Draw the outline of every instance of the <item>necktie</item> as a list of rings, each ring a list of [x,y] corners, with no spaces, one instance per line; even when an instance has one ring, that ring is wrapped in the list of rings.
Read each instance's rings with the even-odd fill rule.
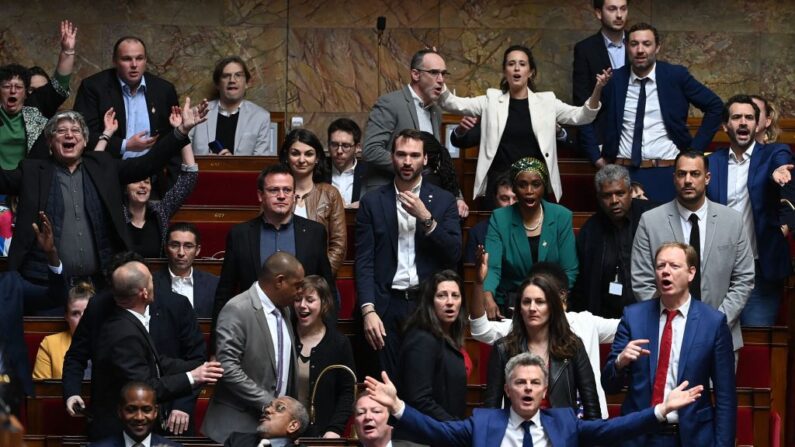
[[[283,335],[283,320],[282,315],[278,308],[272,311],[272,313],[276,318],[277,323],[276,327],[277,331],[277,350],[276,355],[277,377],[276,394],[278,396],[282,387],[283,375],[283,348],[284,344]]]
[[[532,447],[533,443],[532,436],[530,432],[530,428],[533,424],[533,422],[529,420],[521,422],[521,426],[523,430],[523,440],[522,447]]]
[[[642,141],[644,122],[646,99],[646,91],[645,86],[649,78],[639,79],[640,83],[640,87],[633,134],[631,159],[633,167],[639,167],[642,161]]]
[[[701,300],[700,277],[701,264],[700,259],[700,241],[699,218],[694,212],[688,217],[691,224],[691,229],[689,239],[689,243],[695,250],[698,255],[696,266],[696,272],[694,278],[690,284],[689,288],[691,296],[695,299]]]
[[[664,397],[665,385],[667,380],[670,358],[672,342],[672,322],[678,311],[666,309],[664,311],[667,317],[666,323],[664,327],[662,336],[660,341],[658,362],[656,371],[651,405],[653,406],[663,402]]]

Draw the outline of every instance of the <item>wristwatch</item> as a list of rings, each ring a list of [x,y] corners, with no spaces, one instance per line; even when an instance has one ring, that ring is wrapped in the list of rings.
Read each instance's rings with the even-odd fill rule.
[[[427,219],[423,220],[423,224],[425,228],[425,229],[429,229],[432,227],[434,220],[433,216],[432,216]]]

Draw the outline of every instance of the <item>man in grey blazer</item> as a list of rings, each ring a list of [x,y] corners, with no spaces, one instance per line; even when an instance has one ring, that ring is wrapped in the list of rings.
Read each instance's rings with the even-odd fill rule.
[[[208,103],[208,120],[192,130],[190,137],[193,150],[196,155],[276,155],[271,147],[270,116],[266,110],[251,102],[243,99],[251,77],[250,72],[245,63],[239,56],[231,56],[220,60],[216,65],[213,74],[213,82],[218,92],[219,98]]]
[[[217,385],[207,411],[202,428],[204,434],[218,443],[224,443],[232,432],[251,433],[255,432],[264,408],[277,397],[287,395],[295,397],[296,368],[293,345],[294,335],[290,324],[289,307],[301,290],[305,271],[300,262],[293,256],[284,252],[276,252],[265,261],[257,281],[246,291],[234,297],[224,306],[219,315],[216,330],[216,358],[224,366],[225,376]]]
[[[363,157],[369,167],[366,185],[366,192],[391,182],[394,175],[391,154],[392,141],[402,129],[417,129],[431,133],[440,141],[440,128],[442,111],[436,103],[443,89],[445,78],[448,74],[445,62],[439,53],[430,49],[423,49],[414,54],[411,61],[410,83],[401,89],[381,96],[370,112],[365,131]]]
[[[754,260],[748,240],[748,231],[743,225],[742,215],[734,210],[706,199],[706,188],[710,180],[708,161],[701,152],[687,151],[679,154],[675,161],[674,182],[677,195],[674,200],[644,213],[641,218],[633,243],[632,256],[632,287],[637,300],[648,300],[656,296],[654,254],[661,244],[668,241],[689,242],[700,254],[700,265],[691,284],[691,295],[724,313],[731,330],[735,352],[743,346],[739,317],[753,288],[754,280]],[[692,221],[696,219],[699,224],[694,228]]]

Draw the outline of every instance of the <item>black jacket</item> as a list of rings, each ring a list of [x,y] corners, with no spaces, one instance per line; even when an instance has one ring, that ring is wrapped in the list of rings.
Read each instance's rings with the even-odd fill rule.
[[[547,398],[552,408],[562,408],[569,407],[578,412],[577,399],[578,392],[583,406],[585,419],[601,419],[601,412],[593,370],[583,343],[577,338],[578,349],[574,357],[569,359],[558,359],[551,356],[548,381]],[[501,408],[504,396],[507,403],[507,398],[504,393],[505,375],[505,367],[509,359],[504,339],[497,342],[491,352],[489,360],[487,389],[484,398],[484,406],[490,408]],[[527,349],[525,344],[523,351]]]

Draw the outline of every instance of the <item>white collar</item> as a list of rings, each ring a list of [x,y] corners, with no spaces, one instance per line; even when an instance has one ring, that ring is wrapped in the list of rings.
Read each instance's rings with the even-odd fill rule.
[[[743,160],[745,160],[750,159],[752,155],[756,145],[757,144],[755,140],[754,140],[750,146],[744,151],[743,156]],[[736,162],[738,161],[736,156],[734,152],[730,146],[729,151],[729,157]]]
[[[433,104],[434,103],[425,104],[421,98],[418,95],[409,83],[408,87],[410,91],[416,105],[423,109],[430,109],[430,108]]]
[[[412,187],[410,191],[415,194],[419,196],[421,188],[422,182],[422,175],[420,175],[420,179],[418,183],[413,187]],[[398,196],[400,192],[396,184],[393,181],[393,185],[395,189],[396,195],[397,196]]]
[[[261,287],[258,282],[255,282],[255,287],[259,298],[263,306],[265,313],[268,314],[272,313],[273,311],[277,309],[275,305],[267,295]]]
[[[176,275],[171,271],[170,267],[168,267],[168,271],[172,281],[176,278],[178,278],[181,280],[191,280],[192,283],[193,271],[193,269],[191,265],[190,271],[188,275],[183,277],[183,276]]]
[[[512,407],[510,408],[509,423],[513,428],[520,428],[521,424],[526,420],[516,413]],[[530,418],[530,420],[534,426],[542,428],[540,416],[541,411],[540,409],[536,411],[534,416]]]
[[[688,295],[688,298],[685,303],[675,310],[679,311],[686,320],[688,315],[692,300],[690,295]],[[662,300],[660,300],[660,301],[660,315],[662,315],[664,310],[667,308],[663,305]]]
[[[126,447],[131,447],[136,444],[136,440],[135,442],[127,433],[123,431],[123,436],[125,444]],[[145,447],[150,447],[151,445],[152,437],[151,433],[139,443]]]
[[[352,175],[354,175],[353,174],[358,163],[358,159],[357,159],[354,154],[354,161],[353,165],[349,168],[343,171],[339,171],[333,163],[332,164],[332,174],[338,176],[345,174]]]
[[[674,199],[678,212],[683,220],[689,220],[690,215],[694,213],[698,216],[699,221],[705,222],[708,213],[707,212],[709,200],[705,200],[703,205],[699,209],[692,211],[686,208],[680,204],[678,200]]]

